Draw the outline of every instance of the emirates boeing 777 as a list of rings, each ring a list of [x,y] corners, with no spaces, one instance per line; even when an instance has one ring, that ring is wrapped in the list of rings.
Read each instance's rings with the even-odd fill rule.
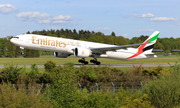
[[[133,60],[151,58],[157,57],[157,55],[153,53],[152,52],[155,43],[158,37],[159,33],[159,31],[155,31],[148,39],[144,41],[144,43],[125,45],[119,45],[121,46],[106,44],[92,42],[70,39],[53,37],[40,35],[32,34],[28,34],[18,35],[11,39],[10,41],[14,44],[18,46],[22,49],[26,48],[29,49],[41,50],[48,51],[52,51],[56,57],[65,58],[66,58],[71,55],[82,58],[83,59],[79,59],[79,62],[84,64],[88,64],[88,61],[85,61],[85,58],[89,57],[93,57],[95,59],[90,60],[90,62],[98,65],[102,64],[96,59],[99,58],[106,58],[120,60]],[[137,48],[131,48],[129,47],[140,46]]]

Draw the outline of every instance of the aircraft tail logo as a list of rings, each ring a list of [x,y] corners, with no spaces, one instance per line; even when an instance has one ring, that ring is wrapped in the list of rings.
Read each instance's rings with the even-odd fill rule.
[[[159,35],[159,31],[155,31],[148,39],[144,41],[144,43],[148,43],[149,44],[145,44],[138,47],[138,52],[135,54],[127,58],[128,59],[135,57],[143,53],[147,54],[152,52],[154,46]]]

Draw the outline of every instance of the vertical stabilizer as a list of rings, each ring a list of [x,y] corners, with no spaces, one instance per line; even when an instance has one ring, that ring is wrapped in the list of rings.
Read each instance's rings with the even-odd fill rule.
[[[142,52],[146,54],[151,53],[152,53],[153,48],[156,42],[160,32],[159,31],[155,31],[149,38],[144,41],[144,43],[150,43],[148,44],[147,44],[139,46],[138,50],[142,50]]]
[[[144,41],[144,43],[149,43],[147,44],[140,45],[138,48],[138,51],[133,55],[127,58],[128,59],[133,58],[143,53],[146,54],[151,54],[154,46],[158,37],[160,32],[159,31],[155,31],[149,38]]]

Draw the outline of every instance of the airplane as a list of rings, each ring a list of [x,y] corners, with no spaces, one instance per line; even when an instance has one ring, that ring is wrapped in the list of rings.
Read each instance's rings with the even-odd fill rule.
[[[23,55],[23,50],[24,48],[31,49],[39,50],[50,51],[54,52],[54,56],[62,58],[66,58],[71,55],[82,58],[77,61],[86,65],[88,64],[88,61],[85,61],[85,58],[89,57],[93,57],[95,59],[90,60],[90,62],[96,65],[100,65],[102,63],[99,61],[97,61],[97,58],[106,58],[120,60],[136,60],[140,59],[153,58],[158,56],[154,53],[152,53],[153,48],[155,44],[160,32],[156,31],[142,43],[137,44],[123,45],[119,45],[121,46],[107,44],[91,42],[78,40],[62,38],[53,37],[40,35],[34,34],[26,34],[18,35],[12,38],[10,41],[14,44],[18,46],[22,49],[22,53]],[[133,46],[140,46],[137,48],[132,48],[130,47],[135,47]]]

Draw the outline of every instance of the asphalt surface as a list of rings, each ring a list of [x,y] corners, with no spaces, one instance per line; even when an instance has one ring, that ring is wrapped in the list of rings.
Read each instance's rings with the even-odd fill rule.
[[[136,64],[101,64],[101,66],[105,66],[116,67],[132,67],[142,65],[144,67],[151,67],[160,66],[167,67],[171,66],[167,63],[148,63],[138,64],[134,63]],[[82,64],[75,64],[74,67],[78,67],[83,66]],[[99,65],[88,64],[90,65],[84,65],[87,66],[93,66],[97,67]],[[37,65],[38,68],[44,68],[44,65]],[[26,68],[31,68],[31,65],[26,65]],[[0,69],[4,68],[4,65],[0,65]],[[19,67],[24,67],[24,65],[15,65]],[[176,63],[171,63],[169,64],[173,65]],[[61,66],[63,66],[62,64]]]

